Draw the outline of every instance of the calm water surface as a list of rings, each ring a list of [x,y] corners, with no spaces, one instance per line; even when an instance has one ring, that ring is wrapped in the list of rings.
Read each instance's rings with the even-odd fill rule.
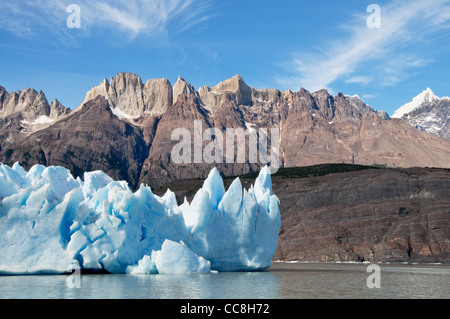
[[[254,273],[221,273],[200,275],[80,275],[80,288],[70,288],[67,283],[68,275],[56,276],[0,276],[0,298],[88,299],[92,298],[99,299],[140,299],[144,298],[157,299],[242,299],[335,298],[437,298],[450,299],[450,267],[439,265],[381,265],[381,289],[368,289],[366,282],[371,273],[367,273],[367,264],[325,264],[303,263],[294,264],[274,263],[268,271]]]

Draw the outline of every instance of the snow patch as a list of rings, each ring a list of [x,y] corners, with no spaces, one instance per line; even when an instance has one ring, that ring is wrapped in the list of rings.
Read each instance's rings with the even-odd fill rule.
[[[119,118],[119,119],[132,120],[135,118],[125,112],[117,108],[110,108],[113,114]]]
[[[43,124],[48,124],[54,122],[54,120],[44,115],[42,115],[37,118],[31,123],[32,125]]]
[[[20,121],[20,125],[23,127],[27,127],[29,125],[34,125],[49,124],[54,122],[54,120],[45,115],[41,115],[32,122],[31,123],[26,120],[25,119]]]

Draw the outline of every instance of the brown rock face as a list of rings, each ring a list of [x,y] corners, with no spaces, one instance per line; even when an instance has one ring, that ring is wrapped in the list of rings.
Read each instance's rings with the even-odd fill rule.
[[[174,164],[171,159],[171,154],[173,147],[180,141],[176,140],[172,140],[172,132],[178,128],[184,128],[190,131],[190,138],[193,142],[194,132],[194,120],[200,120],[204,128],[210,127],[206,110],[202,109],[194,95],[188,95],[182,94],[178,96],[178,101],[168,109],[159,122],[153,139],[148,158],[145,160],[141,175],[141,182],[146,183],[153,187],[164,184],[172,180],[192,177],[207,173],[207,165],[197,164]],[[190,162],[194,163],[193,152],[191,147],[191,151]]]
[[[450,172],[445,170],[421,169],[368,170],[301,179],[273,177],[274,191],[281,200],[282,224],[275,260],[322,261],[414,262],[450,262],[450,238],[449,234],[450,216]]]
[[[195,177],[198,178],[206,178],[212,168],[216,167],[222,171],[227,176],[240,174],[248,172],[258,168],[258,165],[254,165],[246,163],[228,164],[222,156],[222,163],[208,163],[205,159],[203,153],[208,144],[212,143],[212,140],[203,139],[203,135],[205,130],[216,127],[221,127],[210,114],[200,103],[200,101],[196,95],[192,94],[188,96],[184,94],[180,94],[176,103],[171,107],[167,111],[161,118],[159,122],[153,139],[152,140],[149,155],[144,163],[140,178],[141,183],[146,183],[153,187],[158,187],[171,181]],[[175,163],[172,154],[174,147],[187,138],[190,147],[189,150],[190,154],[186,162],[180,163]],[[188,130],[188,136],[183,136],[177,135],[172,137],[172,133],[177,129]],[[229,124],[240,127],[240,123],[236,124],[238,115],[237,114]],[[196,140],[200,142],[201,148],[199,149],[193,145]],[[200,135],[196,135],[195,127],[200,129],[199,131]],[[180,155],[183,156],[185,152],[179,151]],[[225,116],[218,118],[225,119]]]

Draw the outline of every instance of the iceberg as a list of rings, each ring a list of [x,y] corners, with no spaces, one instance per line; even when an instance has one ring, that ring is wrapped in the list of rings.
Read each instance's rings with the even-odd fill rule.
[[[207,274],[211,272],[211,267],[210,262],[194,253],[182,242],[178,243],[168,240],[166,240],[162,246],[161,251],[153,251],[151,258],[154,262],[158,273],[163,274],[193,274],[191,273]]]
[[[68,170],[62,167],[35,165],[28,172],[16,162],[12,167],[0,164],[0,274],[59,274],[67,272],[68,266],[78,263],[82,270],[137,274],[156,274],[203,273],[237,271],[257,271],[269,268],[277,246],[281,223],[278,197],[272,193],[271,174],[267,167],[262,169],[254,185],[246,191],[237,177],[226,192],[220,173],[214,168],[191,202],[185,201],[182,205],[178,205],[175,194],[169,190],[161,197],[153,194],[150,187],[143,185],[134,193],[125,181],[115,181],[101,171],[86,172],[82,178],[75,179]]]

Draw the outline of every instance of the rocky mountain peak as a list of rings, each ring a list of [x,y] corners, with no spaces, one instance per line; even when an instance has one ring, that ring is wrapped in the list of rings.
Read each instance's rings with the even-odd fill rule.
[[[97,86],[98,90],[100,90],[104,92],[108,92],[109,90],[110,84],[109,82],[105,77],[102,82]]]
[[[170,105],[172,105],[173,99],[172,84],[166,79],[150,79],[144,85],[141,78],[138,75],[130,73],[117,73],[116,77],[111,78],[109,82],[105,79],[97,86],[93,88],[87,93],[85,98],[80,107],[82,107],[85,103],[99,95],[103,96],[109,103],[111,108],[117,110],[120,114],[129,119],[141,117],[147,115],[159,115],[165,112]]]
[[[408,123],[417,128],[428,133],[434,134],[445,138],[450,139],[450,98],[446,97],[441,98],[435,95],[431,89],[428,88],[414,98],[411,102],[404,105],[397,110],[392,117],[404,120]]]
[[[235,76],[222,82],[218,84],[212,88],[206,87],[201,87],[199,90],[199,95],[208,110],[215,112],[219,108],[227,101],[232,101],[236,103],[236,105],[252,105],[252,88],[247,85],[244,81],[241,75],[235,75]]]
[[[196,95],[197,93],[194,87],[188,82],[183,78],[179,75],[177,82],[174,84],[173,89],[173,102],[177,101],[180,94],[191,95],[189,94],[194,94]]]
[[[40,116],[48,116],[50,113],[50,106],[45,95],[42,91],[37,92],[37,91],[28,87],[23,90],[8,94],[5,89],[2,94],[0,91],[0,97],[3,101],[1,110],[0,111],[0,116],[3,117],[15,115],[21,116],[26,122],[32,122]]]
[[[117,73],[116,77],[110,80],[111,91],[119,95],[123,95],[128,93],[131,91],[138,93],[143,87],[143,85],[141,77],[135,74],[131,73]]]
[[[246,83],[244,81],[241,75],[238,74],[229,79],[225,80],[217,85],[215,88],[218,90],[225,91],[231,91],[235,92],[243,87],[248,87]]]
[[[429,88],[427,88],[427,89],[414,98],[413,98],[412,102],[406,104],[401,107],[397,110],[396,111],[392,117],[393,118],[401,118],[405,115],[406,115],[423,106],[426,104],[430,104],[437,100],[441,99],[434,95],[433,91]]]
[[[84,104],[100,95],[106,98],[107,99],[109,99],[109,94],[108,94],[110,86],[109,82],[105,77],[104,80],[98,85],[94,87],[86,93],[86,95],[84,101],[80,104],[79,108],[81,108]]]
[[[315,104],[317,108],[322,114],[325,118],[326,120],[330,121],[334,120],[336,107],[335,106],[335,100],[333,96],[329,94],[328,90],[323,89],[313,93],[312,96],[314,99]],[[303,96],[307,96],[307,91],[303,92]]]
[[[59,101],[55,98],[53,102],[50,105],[50,112],[48,117],[53,120],[56,120],[63,116],[67,115],[71,113],[71,109],[63,106]]]

